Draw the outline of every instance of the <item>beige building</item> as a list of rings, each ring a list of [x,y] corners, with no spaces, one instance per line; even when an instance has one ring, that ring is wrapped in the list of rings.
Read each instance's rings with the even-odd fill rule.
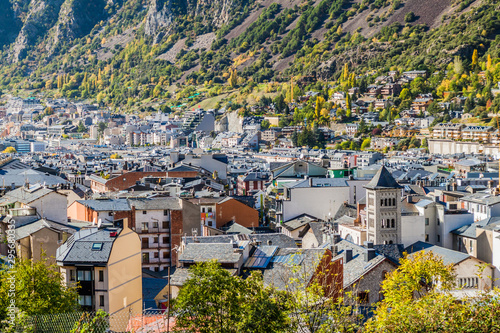
[[[464,126],[463,124],[447,123],[440,123],[442,124],[437,124],[433,129],[432,136],[436,139],[452,139],[456,140],[461,138],[462,133],[462,129]]]
[[[493,283],[493,266],[486,263],[468,254],[452,250],[442,247],[423,242],[416,242],[407,248],[405,251],[410,254],[421,251],[427,252],[431,252],[435,255],[442,258],[445,265],[452,265],[454,269],[456,290],[453,291],[459,296],[472,296],[479,291],[491,290]]]
[[[110,329],[114,331],[125,331],[128,321],[122,319],[142,312],[142,278],[141,255],[141,243],[137,234],[127,226],[128,224],[126,220],[116,221],[114,227],[108,226],[81,230],[68,239],[57,251],[56,263],[60,266],[67,285],[79,284],[79,303],[83,309],[93,311],[101,309],[110,314]]]

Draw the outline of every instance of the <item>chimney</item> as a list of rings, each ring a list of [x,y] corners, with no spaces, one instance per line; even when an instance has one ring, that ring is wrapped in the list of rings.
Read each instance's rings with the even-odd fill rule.
[[[376,254],[375,249],[371,248],[367,248],[364,254],[365,263],[366,262],[368,262],[376,257]],[[373,247],[373,242],[372,245]]]
[[[352,249],[346,249],[345,252],[345,263],[347,263],[353,259],[353,253]]]
[[[332,245],[331,247],[332,257],[333,258],[337,256],[338,254],[338,247],[336,245]]]
[[[373,249],[374,244],[372,243],[374,242],[365,241],[364,244],[365,248],[369,249]]]

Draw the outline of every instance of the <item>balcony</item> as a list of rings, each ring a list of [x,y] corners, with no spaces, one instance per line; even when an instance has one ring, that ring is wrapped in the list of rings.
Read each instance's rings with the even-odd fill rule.
[[[170,249],[170,244],[165,244],[159,243],[161,244],[156,243],[150,244],[142,243],[141,246],[142,249]]]

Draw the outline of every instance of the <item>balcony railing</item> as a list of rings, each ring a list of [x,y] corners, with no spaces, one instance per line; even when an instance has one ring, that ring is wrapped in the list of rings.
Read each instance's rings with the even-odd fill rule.
[[[148,244],[142,243],[141,248],[144,249],[170,249],[170,244],[162,244],[164,243],[157,244],[159,243]]]

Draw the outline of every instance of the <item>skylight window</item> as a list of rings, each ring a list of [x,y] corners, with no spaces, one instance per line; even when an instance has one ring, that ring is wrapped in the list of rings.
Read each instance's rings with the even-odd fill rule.
[[[92,246],[92,250],[94,251],[98,251],[102,250],[103,243],[93,243]]]

